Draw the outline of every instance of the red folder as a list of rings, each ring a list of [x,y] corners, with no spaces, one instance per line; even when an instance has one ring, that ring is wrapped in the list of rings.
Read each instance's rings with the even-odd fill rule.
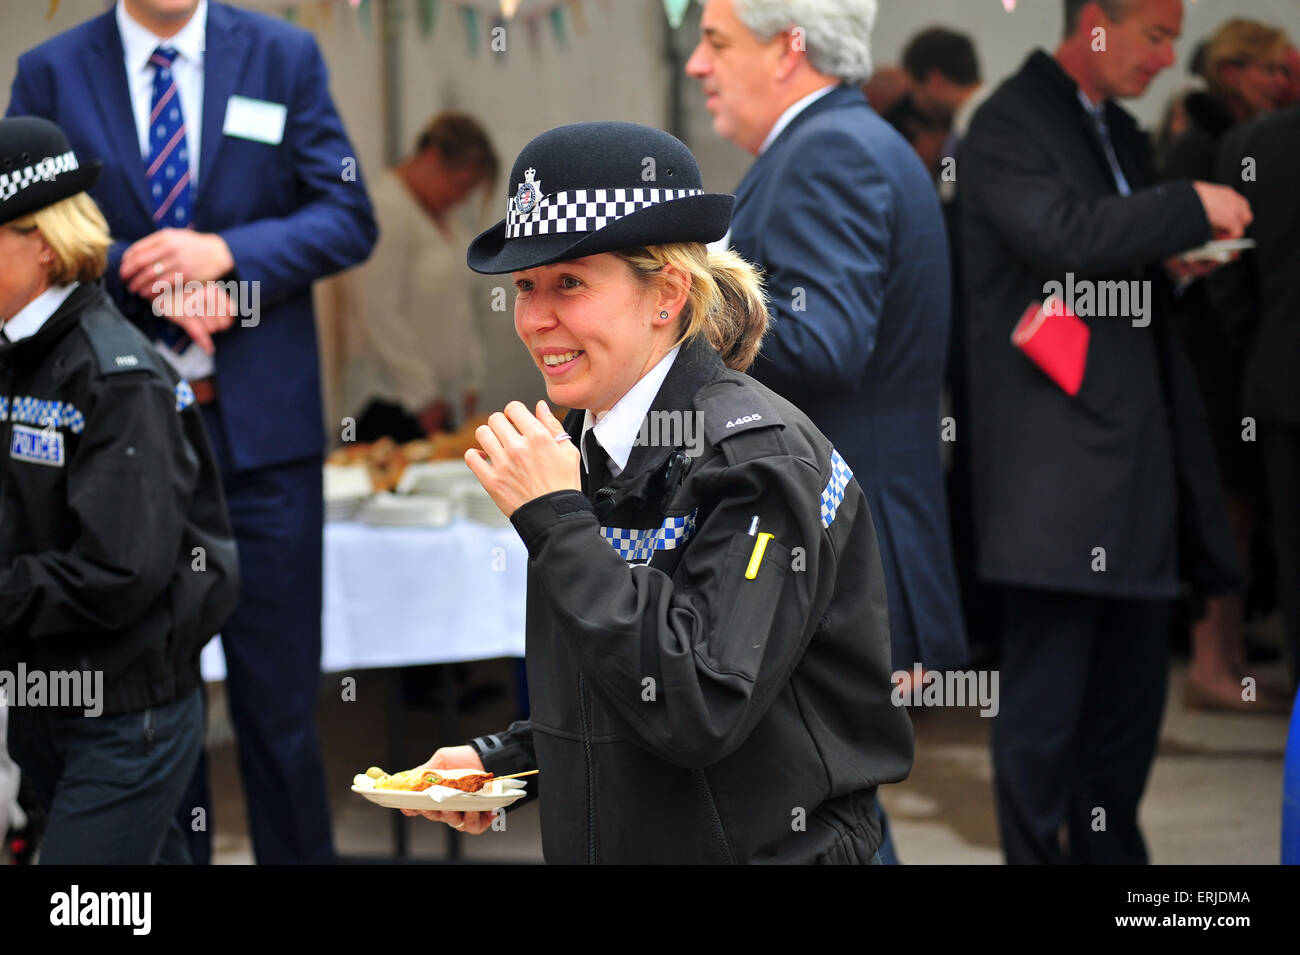
[[[1042,303],[1031,303],[1013,330],[1011,340],[1031,360],[1070,396],[1076,396],[1081,386],[1085,371],[1090,332],[1088,325],[1076,316],[1061,299],[1053,296]]]

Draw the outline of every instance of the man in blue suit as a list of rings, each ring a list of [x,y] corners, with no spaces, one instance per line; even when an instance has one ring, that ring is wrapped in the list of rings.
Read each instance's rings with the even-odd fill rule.
[[[311,35],[280,21],[204,0],[118,0],[116,7],[21,56],[7,112],[45,116],[61,125],[78,154],[102,158],[105,168],[93,195],[107,217],[115,242],[109,255],[109,287],[118,303],[192,384],[219,460],[245,584],[239,606],[222,632],[232,719],[237,730],[251,832],[258,862],[332,862],[333,853],[323,767],[313,715],[319,681],[323,433],[317,344],[311,297],[311,281],[363,261],[378,234],[354,155],[329,94],[324,63]],[[191,799],[182,806],[186,828],[204,830],[193,849],[203,862],[207,834]]]
[[[763,268],[775,324],[751,373],[805,411],[845,457],[868,496],[886,573],[894,670],[953,668],[965,663],[967,650],[951,553],[939,449],[939,400],[950,318],[949,258],[941,209],[928,173],[906,141],[871,109],[857,85],[870,71],[868,47],[876,0],[792,0],[776,6],[738,0],[708,0],[702,16],[702,38],[685,69],[702,84],[717,133],[759,157],[739,185],[730,236],[732,250]]]

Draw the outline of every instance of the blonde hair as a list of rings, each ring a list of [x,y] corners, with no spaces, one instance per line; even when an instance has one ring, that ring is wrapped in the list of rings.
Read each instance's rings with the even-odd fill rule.
[[[1236,18],[1224,23],[1211,38],[1206,54],[1205,75],[1212,90],[1219,95],[1228,96],[1232,94],[1223,77],[1223,66],[1228,65],[1242,65],[1267,60],[1272,53],[1284,51],[1288,43],[1286,31],[1251,20]]]
[[[614,253],[625,261],[644,285],[663,280],[662,269],[672,264],[690,275],[690,290],[681,314],[681,333],[677,345],[702,334],[730,369],[746,372],[757,356],[770,322],[762,281],[755,267],[731,251],[710,252],[703,243],[694,242],[633,248]]]
[[[54,260],[47,270],[50,286],[97,280],[105,272],[108,251],[111,241],[108,225],[98,207],[86,192],[81,192],[7,223],[10,228],[23,233],[39,231],[53,254]]]

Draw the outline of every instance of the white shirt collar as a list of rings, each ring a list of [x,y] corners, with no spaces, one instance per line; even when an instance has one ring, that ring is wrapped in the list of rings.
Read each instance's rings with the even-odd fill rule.
[[[51,287],[47,289],[26,305],[3,325],[3,331],[10,341],[16,341],[35,335],[78,286],[79,282],[74,282],[69,285]]]
[[[642,423],[662,385],[680,349],[679,345],[670,351],[621,398],[610,410],[597,416],[589,409],[585,413],[581,439],[585,441],[586,431],[594,429],[598,440],[612,461],[611,474],[616,475],[626,468],[631,452],[641,431]]]
[[[203,60],[207,7],[207,0],[200,0],[195,12],[181,30],[169,38],[159,37],[130,17],[125,8],[124,0],[117,0],[115,16],[129,73],[139,73],[149,68],[149,59],[159,45],[170,45],[178,51],[179,56],[196,64],[201,64]]]
[[[835,89],[838,83],[832,82],[826,86],[819,89],[799,100],[786,109],[773,126],[759,149],[759,155],[765,152],[785,128],[803,111],[815,102]]]

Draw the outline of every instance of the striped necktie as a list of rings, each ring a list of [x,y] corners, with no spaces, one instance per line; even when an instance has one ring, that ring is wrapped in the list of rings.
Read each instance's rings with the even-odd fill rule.
[[[148,133],[149,155],[146,171],[153,211],[153,219],[158,227],[184,228],[190,224],[192,209],[189,158],[185,123],[178,90],[171,67],[179,52],[173,47],[159,46],[148,60],[155,68]],[[191,341],[181,328],[170,322],[162,322],[158,333],[163,342],[177,354],[183,353]]]
[[[158,226],[183,228],[189,225],[192,211],[189,157],[185,123],[177,87],[171,68],[178,54],[175,48],[161,45],[152,55],[149,62],[155,67],[149,123],[147,176],[153,210],[153,219]]]

